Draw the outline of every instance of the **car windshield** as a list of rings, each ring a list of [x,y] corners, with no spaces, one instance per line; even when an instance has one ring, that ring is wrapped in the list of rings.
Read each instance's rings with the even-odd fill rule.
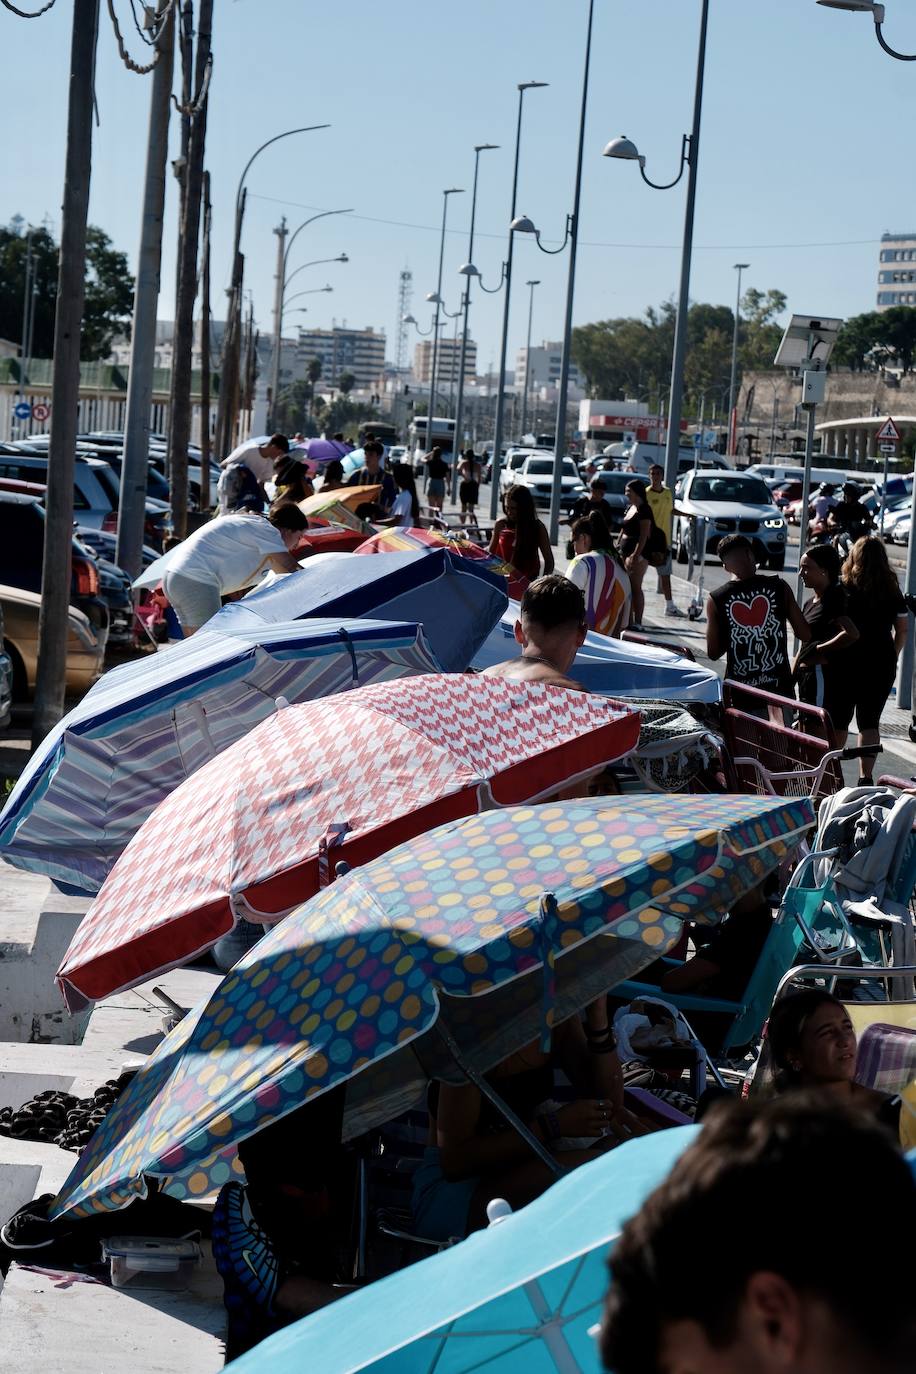
[[[628,483],[632,480],[633,474],[625,472],[601,472],[600,477],[607,495],[613,494],[622,495]]]
[[[699,477],[695,478],[690,489],[690,499],[698,501],[740,503],[754,505],[772,505],[772,499],[770,491],[761,479],[725,475],[713,477]]]

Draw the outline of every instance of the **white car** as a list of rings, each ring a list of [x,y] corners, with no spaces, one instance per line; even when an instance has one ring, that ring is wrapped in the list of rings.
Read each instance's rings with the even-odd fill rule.
[[[524,486],[531,490],[536,506],[550,507],[554,481],[554,456],[541,453],[534,455],[528,454],[513,475],[514,481],[508,485]],[[587,490],[580,477],[575,462],[567,456],[563,461],[561,484],[561,509],[567,510],[581,497],[587,494]]]
[[[694,519],[700,517],[706,520],[705,552],[707,556],[715,553],[722,538],[729,534],[745,534],[752,544],[759,563],[780,571],[785,563],[787,532],[786,520],[773,501],[770,490],[760,477],[700,469],[685,475],[677,484],[673,525],[673,550],[679,562],[687,563]]]
[[[499,485],[502,494],[515,483],[518,474],[526,460],[530,457],[539,457],[553,459],[553,454],[552,450],[539,449],[531,446],[510,446],[507,450],[501,463]]]

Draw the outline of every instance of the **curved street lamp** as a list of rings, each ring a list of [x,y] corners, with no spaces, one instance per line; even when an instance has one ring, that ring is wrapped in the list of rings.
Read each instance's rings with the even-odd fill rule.
[[[709,0],[702,0],[692,125],[691,133],[682,137],[680,168],[676,177],[669,183],[655,183],[645,174],[645,161],[632,141],[624,136],[613,140],[604,148],[604,156],[638,162],[642,179],[654,189],[666,190],[676,186],[687,169],[687,190],[679,288],[672,361],[665,467],[665,482],[673,491],[678,475],[678,456],[683,398],[683,385],[686,350],[690,278],[694,224],[709,8]]]
[[[292,272],[288,274],[285,280],[286,287],[298,273],[305,269],[315,265],[334,263],[348,263],[350,259],[346,253],[342,253],[332,258],[314,260],[305,263],[301,265]]]
[[[916,54],[904,54],[891,47],[883,37],[882,27],[885,16],[884,4],[870,3],[865,0],[816,0],[825,7],[846,10],[852,12],[870,13],[874,21],[876,38],[883,50],[895,59],[908,62],[916,61]],[[899,660],[896,689],[897,707],[909,712],[912,708],[914,653],[914,631],[916,623],[911,612],[908,617],[909,629]],[[916,535],[912,532],[916,527],[916,482],[914,482],[911,498],[911,534],[909,538],[905,579],[905,592],[909,598],[916,594]]]
[[[438,354],[440,314],[443,308],[441,296],[445,239],[449,195],[464,193],[462,188],[451,187],[443,191],[443,204],[437,286],[435,292],[428,295],[426,299],[435,305],[428,414],[427,415],[426,438],[427,450],[431,449],[432,424],[435,401],[435,394]]]

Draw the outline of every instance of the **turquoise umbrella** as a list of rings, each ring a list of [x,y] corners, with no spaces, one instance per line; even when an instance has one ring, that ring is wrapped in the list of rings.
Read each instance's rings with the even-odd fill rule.
[[[700,1127],[686,1126],[633,1140],[567,1176],[515,1215],[509,1214],[450,1249],[389,1276],[280,1331],[229,1366],[234,1374],[296,1374],[310,1369],[329,1374],[465,1374],[479,1370],[499,1374],[600,1374],[602,1367],[592,1330],[599,1321],[608,1284],[607,1255],[622,1227],[699,1133]],[[491,1204],[491,1217],[503,1210]]]
[[[145,1178],[165,1179],[179,1196],[206,1197],[232,1176],[237,1142],[340,1082],[348,1081],[343,1135],[349,1139],[392,1119],[421,1097],[429,1078],[463,1083],[466,1072],[484,1073],[552,1023],[573,1014],[607,989],[638,972],[675,942],[687,918],[714,923],[735,898],[772,871],[814,823],[808,798],[644,795],[492,810],[433,830],[333,883],[276,926],[235,967],[208,1000],[164,1039],[92,1138],[56,1201],[54,1211],[90,1214],[123,1205],[146,1190]]]

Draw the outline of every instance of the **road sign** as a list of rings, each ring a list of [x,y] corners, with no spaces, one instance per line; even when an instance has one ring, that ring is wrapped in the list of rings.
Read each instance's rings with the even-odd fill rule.
[[[892,442],[882,443],[879,445],[880,451],[884,454],[894,455],[897,450],[897,444]]]
[[[878,431],[877,436],[877,441],[888,441],[899,442],[901,435],[893,419],[889,417]]]
[[[42,402],[33,403],[32,410],[32,415],[33,419],[39,422],[44,422],[49,418],[50,412],[50,406]]]
[[[32,408],[29,402],[22,401],[17,403],[14,409],[14,417],[20,420],[25,420],[30,418],[32,414]]]

